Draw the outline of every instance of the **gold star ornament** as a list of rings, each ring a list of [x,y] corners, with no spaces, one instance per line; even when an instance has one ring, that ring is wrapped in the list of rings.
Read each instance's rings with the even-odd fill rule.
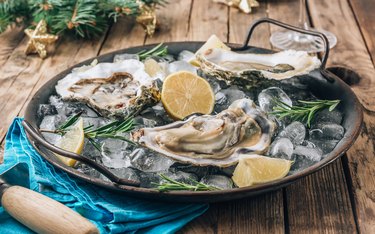
[[[257,0],[214,0],[214,2],[216,2],[228,5],[228,6],[237,8],[243,12],[248,14],[251,13],[253,7],[259,7],[259,2],[258,4]]]
[[[47,54],[46,46],[54,42],[58,39],[58,36],[52,34],[48,34],[47,31],[47,25],[45,21],[41,20],[37,25],[35,29],[34,30],[30,29],[25,29],[24,31],[26,35],[30,38],[27,44],[27,46],[25,52],[26,55],[34,53],[38,53],[41,58],[46,58]]]

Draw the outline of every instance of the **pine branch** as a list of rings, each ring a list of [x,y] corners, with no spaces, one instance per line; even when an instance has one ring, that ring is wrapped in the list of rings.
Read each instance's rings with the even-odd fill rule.
[[[104,14],[98,6],[99,4],[99,0],[77,0],[75,1],[66,1],[66,3],[60,7],[57,15],[51,19],[51,25],[50,25],[52,32],[59,34],[73,31],[77,36],[84,38],[97,36],[104,32],[107,24],[105,18]]]

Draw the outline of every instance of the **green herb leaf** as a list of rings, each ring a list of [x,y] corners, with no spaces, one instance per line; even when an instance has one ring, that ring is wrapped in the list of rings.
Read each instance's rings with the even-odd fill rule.
[[[309,101],[297,100],[302,105],[296,106],[290,106],[280,100],[273,100],[276,104],[271,113],[277,117],[282,119],[288,117],[293,120],[297,120],[302,121],[306,123],[309,128],[316,113],[326,108],[329,108],[329,112],[333,110],[337,107],[341,100],[321,100]]]
[[[211,186],[191,179],[192,184],[189,184],[181,182],[174,180],[167,176],[163,174],[159,174],[159,175],[162,179],[166,181],[166,182],[160,184],[154,183],[154,185],[158,185],[156,189],[162,192],[171,191],[179,191],[183,190],[196,191],[210,191],[221,190],[221,189],[214,186]]]
[[[74,125],[82,114],[83,113],[82,111],[68,118],[65,123],[64,123],[57,128],[57,130],[64,131],[71,126]]]
[[[144,60],[149,57],[154,56],[164,57],[165,56],[168,54],[168,47],[166,46],[163,47],[163,43],[161,43],[159,44],[153,48],[147,51],[148,50],[143,50],[137,53],[140,59],[140,60]]]

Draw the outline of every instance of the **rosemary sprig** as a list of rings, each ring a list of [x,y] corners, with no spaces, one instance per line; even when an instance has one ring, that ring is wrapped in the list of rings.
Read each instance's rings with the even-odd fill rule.
[[[158,56],[162,57],[167,55],[168,53],[168,48],[167,46],[163,46],[163,43],[161,43],[159,44],[153,48],[149,50],[143,50],[137,53],[138,57],[139,55],[140,60],[144,60],[149,57],[154,56]]]
[[[153,184],[158,185],[156,189],[162,192],[169,191],[179,191],[183,190],[196,191],[211,191],[220,190],[220,188],[219,188],[202,183],[195,180],[190,179],[193,184],[189,184],[181,182],[174,180],[163,174],[159,174],[159,176],[167,182],[160,184],[155,183]]]
[[[309,101],[297,100],[302,105],[295,106],[291,106],[279,100],[275,100],[276,104],[271,113],[272,114],[279,118],[289,117],[293,120],[298,120],[302,121],[306,123],[309,128],[312,120],[317,112],[328,107],[330,112],[335,109],[340,102],[340,100],[323,100]]]
[[[111,122],[107,124],[94,129],[92,125],[88,126],[84,128],[84,136],[98,149],[100,149],[100,145],[96,143],[94,139],[99,138],[110,138],[117,139],[129,142],[135,144],[125,137],[119,134],[123,133],[128,132],[134,129],[134,121],[131,116],[122,120],[116,120]],[[62,124],[55,130],[51,131],[51,130],[40,129],[41,132],[47,132],[59,134],[63,135],[67,132],[70,127],[76,123],[81,116],[82,112],[80,112],[70,117]]]

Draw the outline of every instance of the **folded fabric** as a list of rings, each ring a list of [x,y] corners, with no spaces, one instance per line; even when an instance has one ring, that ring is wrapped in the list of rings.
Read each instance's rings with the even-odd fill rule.
[[[73,178],[66,173],[54,167],[42,158],[34,149],[27,139],[21,124],[23,118],[16,118],[9,129],[6,138],[4,157],[4,162],[0,167],[0,174],[19,163],[24,163],[28,164],[30,189],[39,192],[60,202],[73,209],[94,223],[102,233],[172,233],[178,230],[190,221],[205,212],[208,208],[208,204],[198,204],[170,203],[139,199],[122,194],[109,191]],[[0,206],[0,233],[32,233],[27,228],[13,219]]]

